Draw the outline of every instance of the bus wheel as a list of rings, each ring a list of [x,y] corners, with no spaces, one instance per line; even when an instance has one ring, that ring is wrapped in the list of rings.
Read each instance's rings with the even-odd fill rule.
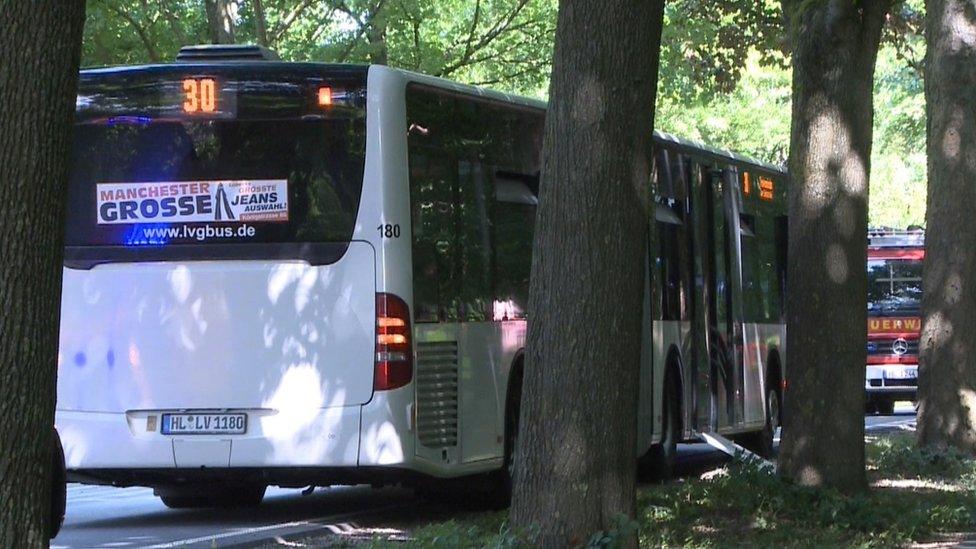
[[[769,387],[766,402],[766,407],[765,422],[762,430],[745,435],[740,439],[742,446],[764,458],[771,458],[774,453],[774,438],[776,429],[779,427],[780,407],[780,401],[779,394],[775,387]]]
[[[497,509],[503,509],[508,507],[511,501],[516,464],[515,457],[515,452],[518,440],[522,383],[522,376],[520,371],[510,389],[511,393],[507,399],[505,421],[504,458],[502,468],[494,474],[491,502],[492,506]]]
[[[665,481],[672,478],[677,454],[677,446],[678,440],[681,436],[680,409],[678,398],[678,389],[668,374],[666,378],[664,396],[662,406],[662,438],[660,442],[653,445],[644,456],[640,458],[638,463],[641,475],[643,477],[658,481]]]
[[[49,539],[55,538],[63,525],[66,509],[66,487],[67,481],[64,454],[59,435],[55,429],[53,433],[53,441],[51,471],[51,489],[50,512],[48,526],[48,533]]]
[[[771,458],[774,453],[774,439],[777,428],[780,427],[779,422],[781,406],[779,391],[774,387],[768,388],[766,421],[763,429],[760,433],[760,438],[759,453],[762,457]]]

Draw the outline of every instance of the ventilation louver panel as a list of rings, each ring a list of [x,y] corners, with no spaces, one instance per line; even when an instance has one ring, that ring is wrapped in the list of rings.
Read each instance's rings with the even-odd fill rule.
[[[444,448],[457,446],[458,424],[458,350],[456,342],[437,342],[435,343],[418,343],[417,348],[416,381],[417,399],[417,421],[418,437],[421,444],[430,448]]]

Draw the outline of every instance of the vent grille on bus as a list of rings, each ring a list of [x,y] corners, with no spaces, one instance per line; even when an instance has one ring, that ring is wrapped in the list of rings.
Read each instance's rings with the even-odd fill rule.
[[[458,422],[458,350],[456,342],[417,343],[416,381],[417,399],[417,422],[418,436],[420,443],[429,448],[441,448],[457,446]]]
[[[265,47],[256,45],[195,45],[182,47],[176,58],[176,62],[209,62],[232,61],[275,61],[280,59],[277,53]]]

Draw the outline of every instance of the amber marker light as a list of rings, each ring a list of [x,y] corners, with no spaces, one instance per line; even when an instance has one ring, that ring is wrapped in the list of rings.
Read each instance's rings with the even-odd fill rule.
[[[377,324],[380,328],[399,327],[404,327],[406,324],[405,320],[400,318],[382,317],[377,318]]]
[[[775,185],[773,180],[765,177],[760,177],[759,181],[760,195],[760,199],[767,201],[772,201],[774,198]]]
[[[318,102],[319,106],[332,106],[332,87],[320,87],[318,91]]]

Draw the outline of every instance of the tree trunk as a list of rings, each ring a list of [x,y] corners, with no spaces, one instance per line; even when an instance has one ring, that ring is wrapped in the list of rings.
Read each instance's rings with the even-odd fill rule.
[[[562,547],[584,543],[594,532],[612,530],[619,515],[633,516],[635,501],[636,417],[643,286],[651,172],[651,144],[663,5],[663,0],[563,0],[560,4],[543,158],[541,194],[532,267],[529,330],[519,436],[516,450],[515,479],[511,517],[514,529],[538,532],[540,546]]]
[[[976,456],[976,291],[976,229],[972,209],[976,201],[976,31],[976,3],[972,0],[928,0],[927,5],[926,39],[928,43],[925,85],[928,121],[928,203],[926,217],[926,256],[923,275],[923,326],[920,357],[918,440],[921,445],[958,448]]]
[[[789,202],[789,246],[787,320],[787,352],[784,433],[780,456],[780,470],[801,484],[830,486],[847,492],[865,489],[864,450],[864,394],[867,284],[866,259],[867,207],[873,120],[873,78],[880,36],[890,2],[838,0],[814,3],[803,0],[783,1],[793,44],[793,104],[789,169],[792,181]]]
[[[70,137],[85,10],[85,0],[0,0],[0,10],[6,20],[0,29],[0,159],[0,205],[0,335],[0,531],[0,547],[47,547],[46,526],[50,496],[51,436],[54,417],[62,260],[63,212],[70,151]]]
[[[381,13],[383,9],[381,5],[369,18],[367,34],[369,45],[369,56],[371,64],[388,65],[387,25],[387,19],[384,13]]]
[[[235,44],[235,39],[236,23],[238,12],[238,0],[204,0],[206,14],[210,39],[212,44]]]
[[[267,28],[267,19],[262,0],[252,0],[251,8],[253,12],[255,20],[257,38],[259,45],[266,47],[271,47],[269,40]]]

